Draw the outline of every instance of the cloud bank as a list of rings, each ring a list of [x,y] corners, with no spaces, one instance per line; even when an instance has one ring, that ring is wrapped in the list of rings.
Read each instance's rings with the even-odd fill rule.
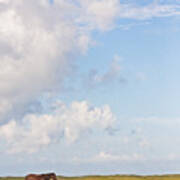
[[[72,142],[76,140],[83,132],[87,133],[89,129],[105,129],[111,127],[116,119],[116,118],[111,111],[109,106],[105,105],[100,108],[92,106],[85,101],[81,102],[74,102],[69,106],[61,102],[58,103],[53,107],[54,109],[52,114],[41,114],[43,115],[35,114],[28,114],[23,118],[21,122],[17,122],[16,120],[12,120],[5,124],[0,127],[0,139],[6,141],[8,146],[7,150],[9,153],[26,152],[31,153],[36,151],[42,147],[46,146],[57,141],[61,140],[62,136],[66,138],[68,142]]]
[[[73,71],[73,65],[77,56],[87,51],[91,43],[93,31],[106,31],[115,28],[116,20],[123,18],[142,20],[157,17],[163,17],[179,15],[179,6],[175,4],[161,4],[155,3],[145,6],[135,6],[128,4],[122,3],[118,0],[62,0],[50,2],[45,0],[0,0],[0,95],[0,131],[2,139],[6,141],[7,145],[12,147],[12,152],[21,152],[27,150],[34,153],[40,146],[48,145],[54,139],[62,134],[68,139],[74,140],[79,136],[80,132],[84,130],[99,124],[100,127],[107,128],[114,120],[113,114],[108,106],[101,108],[96,108],[90,111],[88,103],[81,102],[73,103],[71,109],[61,106],[62,109],[48,113],[42,113],[40,105],[43,100],[48,97],[56,97],[61,91],[65,78],[69,76]],[[119,66],[113,63],[110,71],[99,77],[99,81],[103,82],[112,77],[116,76],[119,70]],[[32,149],[29,143],[30,141],[34,143]],[[44,133],[38,134],[39,130]],[[61,116],[58,111],[62,111]]]

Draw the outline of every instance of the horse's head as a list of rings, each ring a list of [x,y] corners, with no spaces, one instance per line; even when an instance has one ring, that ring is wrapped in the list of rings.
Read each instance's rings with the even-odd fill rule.
[[[55,180],[57,180],[56,174],[54,173],[50,173],[48,174],[50,178],[50,179]]]

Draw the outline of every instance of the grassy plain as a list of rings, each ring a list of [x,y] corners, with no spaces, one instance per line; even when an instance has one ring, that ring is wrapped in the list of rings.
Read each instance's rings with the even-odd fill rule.
[[[170,175],[154,176],[143,176],[127,175],[116,175],[112,176],[90,176],[74,177],[70,177],[58,176],[58,180],[180,180],[180,175]],[[24,177],[1,177],[0,180],[24,180]]]

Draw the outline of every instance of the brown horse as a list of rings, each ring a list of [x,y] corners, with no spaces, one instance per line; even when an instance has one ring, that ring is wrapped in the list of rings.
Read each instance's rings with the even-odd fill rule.
[[[25,177],[25,180],[57,180],[56,175],[55,173],[49,173],[47,174],[30,174]]]

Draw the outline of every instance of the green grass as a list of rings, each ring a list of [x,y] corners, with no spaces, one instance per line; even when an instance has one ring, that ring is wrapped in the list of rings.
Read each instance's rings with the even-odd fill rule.
[[[168,175],[156,176],[158,175],[154,176],[144,176],[128,175],[116,175],[112,176],[92,176],[76,177],[59,177],[58,176],[59,180],[180,180],[180,175]]]
[[[170,175],[154,176],[144,176],[128,175],[116,175],[112,176],[90,176],[74,177],[70,177],[58,176],[58,180],[180,180],[180,175]],[[0,180],[24,180],[24,177],[1,177]]]

